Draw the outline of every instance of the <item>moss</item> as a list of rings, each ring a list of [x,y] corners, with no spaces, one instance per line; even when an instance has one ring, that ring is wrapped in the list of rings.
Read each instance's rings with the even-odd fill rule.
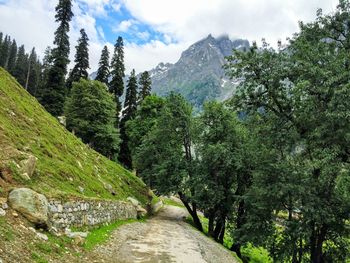
[[[4,69],[0,68],[0,148],[5,150],[0,151],[0,167],[6,166],[12,170],[15,184],[29,187],[50,197],[78,197],[104,199],[124,199],[129,196],[135,197],[143,204],[147,204],[147,189],[141,180],[118,164],[97,153],[68,131],[39,104],[37,100],[24,90]],[[24,153],[32,154],[38,158],[35,172],[30,181],[25,181],[20,178],[16,166],[13,162],[17,163],[25,157]],[[112,195],[103,185],[110,184],[117,195]],[[79,192],[79,187],[84,187],[84,193]]]

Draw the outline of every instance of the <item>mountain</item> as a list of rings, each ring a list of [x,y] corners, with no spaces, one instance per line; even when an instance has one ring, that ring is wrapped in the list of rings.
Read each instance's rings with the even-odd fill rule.
[[[163,97],[173,91],[184,95],[197,109],[201,107],[206,100],[216,99],[221,101],[226,99],[231,96],[237,82],[231,80],[226,76],[223,67],[225,63],[225,57],[231,55],[233,49],[241,50],[245,50],[249,48],[249,41],[240,39],[230,40],[227,35],[217,38],[210,35],[206,38],[201,40],[190,46],[187,50],[183,52],[180,58],[175,64],[165,63],[161,63],[155,68],[149,71],[152,79],[152,88],[153,92]]]

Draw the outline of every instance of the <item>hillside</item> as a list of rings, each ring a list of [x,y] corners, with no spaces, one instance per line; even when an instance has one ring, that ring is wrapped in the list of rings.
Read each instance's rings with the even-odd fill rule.
[[[102,156],[90,148],[68,131],[53,117],[25,90],[4,69],[0,68],[0,180],[0,197],[5,196],[12,187],[26,186],[49,197],[58,197],[62,198],[77,197],[104,199],[125,199],[129,196],[133,196],[143,203],[147,201],[147,191],[142,181],[119,165]],[[34,174],[29,178],[23,175],[23,165],[36,158]]]

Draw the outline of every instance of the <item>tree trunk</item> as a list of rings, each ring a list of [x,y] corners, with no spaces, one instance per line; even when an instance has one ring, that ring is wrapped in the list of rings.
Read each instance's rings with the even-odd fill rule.
[[[197,214],[196,208],[196,204],[194,203],[192,203],[192,208],[190,207],[189,202],[188,202],[186,197],[182,192],[178,192],[180,199],[184,205],[191,216],[193,220],[195,226],[199,231],[203,232],[203,228],[200,220]]]
[[[323,251],[322,249],[326,234],[328,228],[324,225],[318,228],[314,223],[313,226],[312,233],[310,239],[310,248],[311,262],[314,263],[322,263],[324,262],[323,257]]]
[[[215,212],[211,211],[209,211],[208,222],[208,236],[213,237],[214,237],[214,224],[215,216]]]
[[[221,244],[225,243],[224,242],[224,237],[226,228],[225,225],[225,221],[224,219],[222,226],[221,231],[218,238],[218,242]]]

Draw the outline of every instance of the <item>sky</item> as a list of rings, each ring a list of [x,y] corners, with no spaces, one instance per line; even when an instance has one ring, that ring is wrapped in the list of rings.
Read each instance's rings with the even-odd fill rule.
[[[70,37],[71,51],[70,60],[74,60],[75,47],[81,27],[85,29],[89,37],[90,72],[96,71],[103,46],[107,45],[112,53],[114,44],[118,36],[123,36],[125,47],[125,61],[127,74],[134,68],[138,72],[151,69],[161,62],[175,63],[180,57],[182,52],[192,44],[210,34],[217,36],[226,34],[232,39],[241,38],[259,42],[264,38],[274,46],[279,39],[283,42],[294,33],[298,31],[298,21],[309,22],[315,20],[317,8],[322,8],[324,13],[329,13],[335,10],[338,0],[333,0],[73,0],[73,7],[74,17],[71,23]],[[17,44],[24,44],[28,52],[34,46],[41,58],[47,46],[53,46],[54,31],[57,27],[54,17],[58,0],[0,0],[0,31],[16,39]]]

